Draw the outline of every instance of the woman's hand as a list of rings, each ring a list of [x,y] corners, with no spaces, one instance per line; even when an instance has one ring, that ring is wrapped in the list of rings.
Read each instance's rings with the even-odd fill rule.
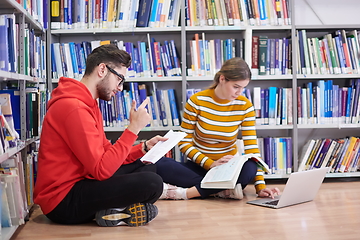
[[[261,197],[267,197],[274,198],[274,196],[279,195],[281,194],[280,190],[277,188],[267,188],[263,189],[258,192],[258,196]]]
[[[228,162],[228,161],[234,157],[233,155],[227,155],[225,156],[224,156],[221,158],[213,162],[210,167],[211,168],[221,165]]]

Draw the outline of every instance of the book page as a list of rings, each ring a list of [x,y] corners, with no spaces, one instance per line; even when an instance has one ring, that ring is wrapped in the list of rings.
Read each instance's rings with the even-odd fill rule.
[[[243,164],[244,164],[244,160],[238,160],[240,159],[234,157],[226,163],[210,169],[203,181],[203,182],[207,183],[208,182],[216,182],[227,181],[231,181],[234,175],[235,171],[239,168],[241,169]]]
[[[171,130],[163,136],[169,139],[165,141],[160,141],[145,154],[141,159],[141,161],[155,163],[162,157],[170,150],[181,140],[187,135],[186,133],[182,132],[175,132]]]

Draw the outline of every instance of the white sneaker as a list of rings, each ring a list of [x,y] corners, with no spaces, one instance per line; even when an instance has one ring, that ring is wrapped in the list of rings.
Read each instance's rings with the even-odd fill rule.
[[[239,200],[243,199],[243,190],[241,185],[240,183],[236,185],[234,189],[227,189],[213,195],[215,197],[230,199],[237,199]]]
[[[181,200],[187,200],[186,193],[187,188],[178,187],[176,186],[164,183],[163,192],[159,199],[164,199]]]

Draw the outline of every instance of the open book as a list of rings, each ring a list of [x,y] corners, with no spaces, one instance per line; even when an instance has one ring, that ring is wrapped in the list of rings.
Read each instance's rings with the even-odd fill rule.
[[[181,140],[187,135],[186,133],[182,132],[175,132],[171,130],[163,136],[169,139],[165,141],[160,141],[151,148],[141,159],[141,161],[155,163],[162,157],[170,150]]]
[[[201,188],[225,189],[234,189],[238,178],[244,163],[249,160],[255,161],[261,169],[266,172],[271,172],[268,166],[258,155],[252,154],[248,154],[244,155],[238,156],[233,157],[230,161],[226,163],[216,167],[210,169],[205,176],[201,182]]]

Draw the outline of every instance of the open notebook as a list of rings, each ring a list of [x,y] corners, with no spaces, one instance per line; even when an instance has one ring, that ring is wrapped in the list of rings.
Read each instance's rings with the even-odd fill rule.
[[[246,202],[249,204],[257,205],[266,207],[275,208],[280,208],[311,201],[314,199],[322,183],[327,171],[330,170],[327,168],[320,168],[306,171],[296,172],[291,174],[289,178],[283,191],[282,195],[274,197],[276,199],[267,198],[263,198]]]

